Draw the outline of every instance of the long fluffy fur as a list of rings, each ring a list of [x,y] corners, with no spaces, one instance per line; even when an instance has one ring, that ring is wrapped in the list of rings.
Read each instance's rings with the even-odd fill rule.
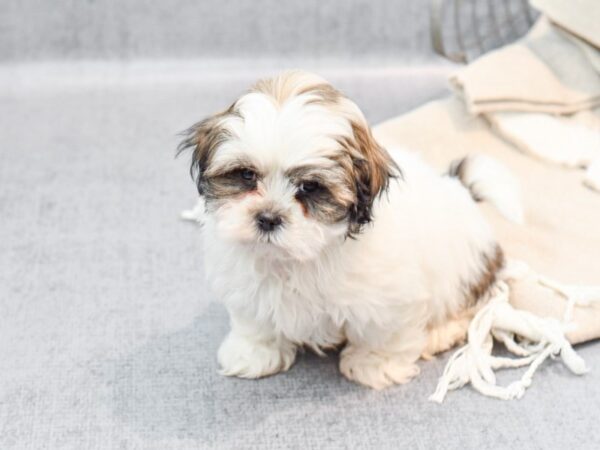
[[[225,303],[230,315],[232,329],[217,353],[223,374],[254,378],[289,369],[299,346],[307,346],[319,351],[345,343],[339,366],[345,377],[376,389],[408,381],[418,373],[417,359],[447,348],[463,336],[465,319],[486,293],[503,263],[502,253],[490,229],[461,180],[468,184],[479,179],[459,177],[440,176],[413,154],[402,150],[386,151],[376,143],[359,108],[317,76],[296,72],[261,82],[227,111],[198,124],[183,145],[193,147],[199,186],[206,203],[204,237],[207,278],[214,293]],[[282,227],[268,233],[256,231],[256,216],[265,211],[282,217]],[[304,193],[301,177],[321,183],[317,193]],[[243,182],[236,177],[245,173]]]

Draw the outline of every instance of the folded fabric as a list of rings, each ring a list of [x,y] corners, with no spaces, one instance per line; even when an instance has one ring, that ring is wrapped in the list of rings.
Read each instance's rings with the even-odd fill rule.
[[[569,353],[570,345],[600,338],[600,308],[597,303],[580,301],[597,297],[600,291],[600,196],[583,187],[576,173],[543,163],[513,150],[512,146],[494,133],[483,118],[470,115],[459,95],[448,99],[431,103],[408,114],[385,122],[374,129],[375,136],[383,146],[412,148],[421,153],[426,160],[443,171],[451,160],[469,153],[484,153],[498,159],[508,166],[521,182],[526,213],[525,224],[519,225],[506,221],[490,205],[482,204],[482,210],[493,226],[508,258],[526,263],[532,269],[523,276],[507,279],[508,292],[500,290],[493,301],[496,306],[473,324],[475,330],[467,345],[451,361],[432,400],[441,400],[448,389],[459,387],[469,382],[482,393],[500,398],[518,398],[531,381],[535,368],[549,356],[557,353],[568,358],[564,362],[576,373],[583,373],[585,368]],[[494,359],[490,345],[492,335],[500,337],[517,352],[518,343],[505,328],[516,327],[525,322],[530,330],[522,330],[525,338],[538,339],[537,345],[525,345],[528,355],[519,355],[519,363],[510,358]],[[530,365],[526,374],[511,387],[501,388],[489,373],[500,367],[518,367],[520,363]]]
[[[573,34],[595,46],[600,48],[600,2],[597,0],[530,0],[531,5],[543,13],[555,23]]]
[[[568,2],[552,0],[536,0],[531,3],[544,14],[529,33],[519,41],[482,57],[455,75],[451,81],[463,95],[469,112],[483,116],[499,136],[524,153],[549,162],[572,168],[589,168],[582,182],[589,188],[600,191],[600,176],[598,167],[600,163],[600,49],[597,45],[600,41],[600,2],[587,0]]]
[[[542,113],[514,111],[510,110],[487,112],[482,114],[496,132],[519,150],[540,159],[567,167],[574,168],[589,168],[583,181],[588,188],[600,191],[600,176],[597,168],[600,163],[600,107],[583,109],[575,113],[567,115],[558,115]],[[597,81],[600,85],[600,74]]]
[[[569,116],[556,116],[538,113],[504,112],[489,113],[484,115],[496,132],[521,151],[546,161],[573,168],[584,168],[600,157],[600,109],[599,107],[596,116],[590,111],[585,111]]]
[[[476,114],[503,111],[540,112],[554,114],[570,114],[600,105],[600,76],[595,67],[600,64],[600,57],[597,49],[573,36],[567,37],[565,33],[543,16],[525,37],[516,43],[502,48],[483,56],[453,76],[450,81],[463,93],[469,112]]]

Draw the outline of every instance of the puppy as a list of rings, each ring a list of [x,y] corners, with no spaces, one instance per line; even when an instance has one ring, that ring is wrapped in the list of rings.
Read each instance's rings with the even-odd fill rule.
[[[400,151],[389,152],[376,142],[359,107],[317,75],[297,71],[260,81],[227,109],[190,127],[179,151],[192,148],[192,170],[200,193],[207,278],[213,292],[223,301],[229,313],[231,330],[219,348],[218,357],[222,374],[254,379],[286,370],[293,364],[298,347],[307,346],[318,352],[344,344],[340,362],[341,372],[349,379],[376,389],[408,381],[418,373],[417,359],[449,348],[464,337],[469,319],[493,284],[504,263],[503,253],[472,197],[490,200],[512,219],[520,221],[520,207],[513,178],[499,165],[484,157],[466,158],[454,164],[448,174],[440,176],[411,153]]]

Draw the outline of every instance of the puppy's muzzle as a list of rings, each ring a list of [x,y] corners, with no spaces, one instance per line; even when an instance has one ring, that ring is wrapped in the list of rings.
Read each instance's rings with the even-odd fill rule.
[[[283,223],[281,216],[273,213],[264,212],[257,214],[256,219],[256,223],[259,230],[263,232],[268,233],[272,232],[281,227]]]

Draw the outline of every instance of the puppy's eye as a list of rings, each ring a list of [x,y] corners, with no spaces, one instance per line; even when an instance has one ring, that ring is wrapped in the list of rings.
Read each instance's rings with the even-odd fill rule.
[[[305,181],[300,184],[299,188],[300,192],[307,194],[313,193],[317,191],[321,188],[321,186],[318,182],[314,181]]]
[[[250,169],[243,169],[240,171],[240,175],[244,180],[249,181],[255,181],[256,179],[256,172]]]

